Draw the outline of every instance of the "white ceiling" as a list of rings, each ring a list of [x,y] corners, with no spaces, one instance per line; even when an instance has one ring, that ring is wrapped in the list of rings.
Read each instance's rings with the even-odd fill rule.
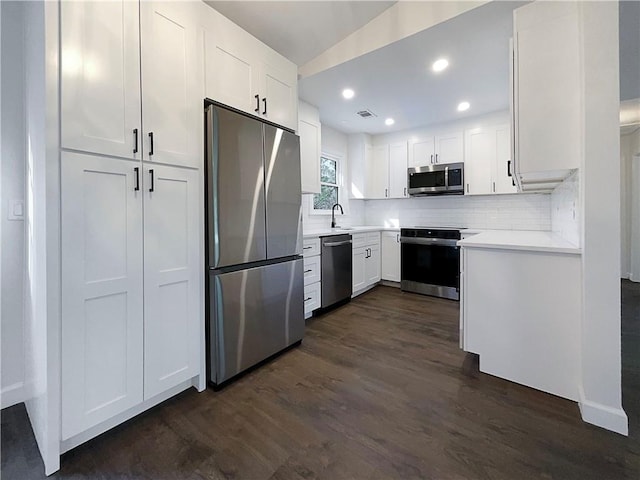
[[[205,0],[206,3],[299,66],[303,65],[363,26],[395,3],[394,1],[223,1]]]
[[[299,81],[299,97],[320,108],[321,123],[347,133],[364,132],[371,134],[379,134],[448,121],[509,108],[509,39],[512,34],[512,10],[523,2],[492,2],[383,48]],[[441,56],[448,58],[450,64],[448,69],[438,74],[431,73],[430,64]],[[340,95],[345,86],[356,90],[356,97],[346,102]],[[363,119],[356,115],[357,110],[370,109],[378,117]],[[464,113],[457,112],[456,107],[460,101],[468,101],[472,107]],[[393,127],[386,126],[384,121],[387,116],[396,119]]]

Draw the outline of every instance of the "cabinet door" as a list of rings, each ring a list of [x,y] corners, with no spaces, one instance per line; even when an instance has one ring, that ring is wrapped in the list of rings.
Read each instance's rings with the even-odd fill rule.
[[[495,131],[496,153],[493,171],[494,193],[515,193],[517,190],[512,175],[513,166],[511,160],[511,138],[509,124],[498,126]]]
[[[463,162],[464,160],[463,133],[461,132],[453,132],[451,133],[437,136],[436,138],[435,155],[436,153],[435,163],[441,164]]]
[[[408,146],[408,167],[412,167],[416,168],[422,166],[430,165],[435,163],[435,140],[433,136],[423,137],[410,140]]]
[[[365,247],[353,248],[352,259],[352,294],[362,289],[366,286],[366,280],[365,269],[366,255],[367,251]]]
[[[389,198],[404,198],[408,196],[407,189],[407,143],[403,142],[404,143],[392,144],[389,147]]]
[[[61,341],[62,438],[67,439],[134,406],[143,400],[143,309],[142,191],[137,189],[135,168],[140,168],[139,162],[63,152],[61,162],[61,265],[62,316]]]
[[[317,109],[306,103],[300,101],[299,108],[299,112],[298,133],[300,137],[301,184],[302,193],[320,193],[320,166],[321,144],[321,126]]]
[[[401,256],[399,236],[400,234],[397,232],[384,231],[386,232],[382,232],[381,243],[381,279],[396,282],[400,282],[400,260]]]
[[[254,115],[258,115],[260,111],[259,81],[260,77],[256,53],[259,42],[230,21],[223,17],[207,5],[203,5],[201,22],[204,26],[204,52],[205,96],[211,99]]]
[[[369,286],[379,282],[381,278],[381,272],[380,243],[375,245],[370,245],[368,248],[367,246],[369,254],[367,259],[366,257],[365,268],[365,282],[366,286]]]
[[[145,345],[144,360],[144,398],[148,399],[198,374],[198,360],[200,356],[200,338],[205,333],[200,331],[200,274],[202,266],[199,250],[199,239],[202,233],[199,223],[199,187],[197,171],[172,167],[154,165],[145,167],[144,184],[144,252],[145,294],[144,299],[145,313],[144,336]]]
[[[143,160],[185,166],[198,167],[202,162],[200,137],[202,133],[204,120],[202,90],[200,86],[200,64],[197,60],[200,50],[197,40],[198,29],[196,25],[197,4],[190,2],[165,2],[143,1],[140,5],[141,16],[142,96],[143,123],[145,131]]]
[[[136,134],[141,137],[139,23],[138,6],[136,2],[123,0],[110,2],[61,2],[61,82],[61,147],[131,159],[141,158],[141,146],[136,147]]]
[[[297,126],[297,70],[293,68],[286,69],[280,68],[268,62],[262,63],[261,78],[261,93],[260,110],[262,117],[276,124],[295,130]]]
[[[535,2],[514,11],[514,34],[515,64],[514,68],[517,164],[519,174],[579,168],[580,164],[582,91],[580,73],[580,47],[577,14],[577,2]]]
[[[481,127],[466,131],[465,137],[466,150],[464,176],[465,174],[465,194],[473,195],[480,194],[489,194],[493,192],[492,183],[492,169],[493,171],[496,155],[496,144],[495,140],[496,132],[495,128],[491,127]]]
[[[369,185],[367,198],[387,198],[389,194],[388,190],[389,182],[389,145],[373,146],[371,164],[371,173],[369,176]]]

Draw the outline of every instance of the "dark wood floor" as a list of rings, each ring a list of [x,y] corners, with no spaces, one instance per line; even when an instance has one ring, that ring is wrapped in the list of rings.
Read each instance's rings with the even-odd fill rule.
[[[630,434],[628,438],[582,423],[577,404],[483,374],[462,371],[466,356],[458,349],[458,303],[405,293],[389,287],[379,287],[337,310],[310,321],[302,345],[218,392],[187,392],[64,455],[58,479],[330,479],[522,479],[543,478],[566,479],[640,479],[640,285],[623,282],[624,404],[630,419]],[[2,479],[43,479],[42,468],[22,405],[2,411]]]

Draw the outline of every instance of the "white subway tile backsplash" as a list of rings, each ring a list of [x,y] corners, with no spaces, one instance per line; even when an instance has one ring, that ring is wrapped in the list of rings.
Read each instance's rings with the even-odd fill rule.
[[[371,225],[390,225],[393,218],[399,221],[401,226],[421,225],[425,226],[442,227],[450,226],[465,228],[505,229],[524,230],[551,230],[550,194],[518,194],[516,195],[423,197],[418,198],[379,200],[364,200],[364,223]]]
[[[551,215],[552,231],[573,244],[580,246],[579,189],[579,172],[577,171],[563,181],[551,194]]]

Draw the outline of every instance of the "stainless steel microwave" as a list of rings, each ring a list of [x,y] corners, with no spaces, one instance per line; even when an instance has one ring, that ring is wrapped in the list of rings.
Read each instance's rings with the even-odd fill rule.
[[[424,195],[455,194],[464,194],[464,163],[453,163],[451,164],[438,164],[408,169],[408,193],[413,196]]]

